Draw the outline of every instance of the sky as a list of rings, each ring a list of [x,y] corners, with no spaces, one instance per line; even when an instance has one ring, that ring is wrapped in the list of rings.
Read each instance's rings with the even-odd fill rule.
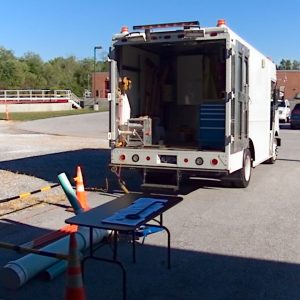
[[[112,1],[94,0],[1,0],[0,31],[0,47],[13,51],[18,58],[29,52],[37,54],[45,61],[61,56],[65,57],[74,56],[79,59],[94,57],[94,46],[103,46],[102,50],[96,50],[97,59],[103,59],[107,54],[111,41],[112,35],[119,32],[121,27],[125,25],[132,29],[132,26],[137,25],[198,20],[203,27],[215,26],[218,19],[225,19],[228,26],[239,35],[265,55],[272,58],[275,63],[279,63],[283,59],[300,60],[300,0],[287,0],[283,1],[275,0],[253,0],[249,1],[237,0],[205,0],[157,0],[145,1],[130,0],[124,1],[116,0]]]

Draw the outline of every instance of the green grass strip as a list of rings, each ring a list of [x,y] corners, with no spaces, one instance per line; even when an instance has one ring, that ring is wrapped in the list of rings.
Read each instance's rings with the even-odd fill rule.
[[[103,111],[107,111],[107,109],[101,109],[101,107],[98,111],[92,110],[94,109],[84,108],[86,109],[81,109],[62,111],[56,111],[36,112],[13,112],[9,113],[9,120],[16,121],[28,121],[42,119],[55,117],[66,116],[85,114],[89,113],[93,113]],[[0,120],[6,120],[6,114],[4,113],[0,113]]]

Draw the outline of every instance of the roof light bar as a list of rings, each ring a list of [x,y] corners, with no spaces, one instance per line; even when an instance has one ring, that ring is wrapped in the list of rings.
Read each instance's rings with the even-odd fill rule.
[[[141,25],[133,26],[133,30],[142,30],[149,29],[162,28],[179,27],[185,27],[200,26],[199,21],[187,21],[189,22],[184,22],[166,23],[157,24],[145,25]]]

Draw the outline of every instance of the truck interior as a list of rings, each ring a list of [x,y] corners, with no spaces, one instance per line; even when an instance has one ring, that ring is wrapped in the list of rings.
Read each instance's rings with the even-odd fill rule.
[[[173,43],[167,41],[146,43],[127,43],[115,46],[115,53],[118,64],[118,77],[129,77],[132,83],[131,88],[127,94],[131,110],[129,124],[135,124],[136,128],[141,125],[139,140],[131,143],[134,139],[127,136],[126,147],[164,147],[168,148],[225,151],[225,99],[226,65],[226,45],[225,40],[211,40],[199,41],[192,40]],[[151,126],[152,130],[147,131],[151,138],[142,137],[145,133],[144,126]],[[138,133],[138,129],[134,132]]]

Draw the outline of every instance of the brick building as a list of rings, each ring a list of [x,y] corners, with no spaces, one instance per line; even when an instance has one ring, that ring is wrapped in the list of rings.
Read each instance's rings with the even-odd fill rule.
[[[92,77],[92,97],[94,98],[103,99],[107,98],[107,94],[109,90],[109,73],[107,72],[97,72],[94,74],[93,72]]]
[[[283,92],[284,89],[285,98],[291,100],[295,99],[297,97],[300,101],[300,70],[277,70],[277,84]],[[299,94],[298,96],[296,95]]]

